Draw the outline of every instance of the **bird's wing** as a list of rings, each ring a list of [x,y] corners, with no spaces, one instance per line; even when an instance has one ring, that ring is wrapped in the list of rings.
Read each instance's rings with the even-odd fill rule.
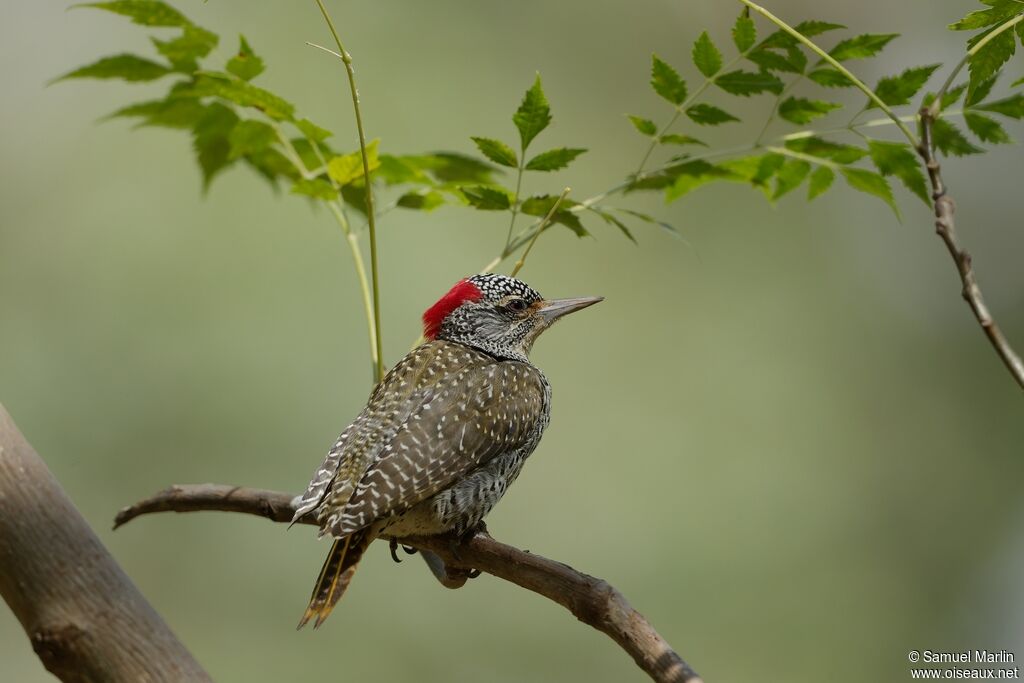
[[[328,518],[322,521],[323,529],[338,537],[377,521],[405,510],[450,486],[469,472],[499,454],[516,450],[533,438],[540,420],[545,419],[546,399],[543,378],[539,371],[526,363],[495,362],[463,368],[446,375],[433,385],[431,395],[413,410],[391,439],[384,443],[377,457],[367,469],[344,505],[333,507]]]
[[[345,495],[351,495],[354,487],[376,455],[381,443],[389,441],[412,413],[429,400],[433,393],[433,387],[427,386],[415,390],[403,397],[393,397],[384,405],[377,399],[378,391],[371,397],[370,404],[341,434],[328,452],[322,464],[315,472],[306,490],[297,501],[292,523],[319,507],[328,496],[343,503]]]

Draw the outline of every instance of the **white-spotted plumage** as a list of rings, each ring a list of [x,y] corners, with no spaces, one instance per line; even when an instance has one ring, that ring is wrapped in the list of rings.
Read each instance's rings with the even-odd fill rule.
[[[518,475],[526,458],[534,451],[549,421],[551,388],[542,372],[527,360],[534,339],[555,319],[543,315],[544,298],[519,280],[489,273],[462,280],[423,316],[428,339],[399,362],[376,387],[363,411],[337,439],[296,505],[295,519],[314,513],[323,534],[339,539],[328,557],[302,624],[315,615],[319,624],[343,592],[363,551],[376,536],[397,538],[454,531],[461,534],[475,527],[491,510]]]

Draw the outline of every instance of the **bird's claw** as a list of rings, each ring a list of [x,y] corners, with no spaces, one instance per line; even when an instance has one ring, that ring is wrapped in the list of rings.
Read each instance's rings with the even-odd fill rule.
[[[392,560],[396,563],[401,563],[402,559],[397,555],[398,543],[396,539],[392,538],[389,543],[389,549]]]
[[[389,548],[391,556],[394,562],[401,563],[402,559],[398,556],[397,551],[400,546],[405,554],[412,555],[419,552],[417,548],[399,543],[397,539],[393,538],[389,542]]]

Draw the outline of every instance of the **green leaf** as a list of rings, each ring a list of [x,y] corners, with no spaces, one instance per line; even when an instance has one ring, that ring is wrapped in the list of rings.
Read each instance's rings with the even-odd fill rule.
[[[566,167],[577,157],[588,150],[577,148],[557,148],[542,153],[529,160],[525,167],[528,170],[543,171],[555,171]]]
[[[886,105],[900,105],[907,104],[917,94],[940,64],[935,64],[907,69],[896,76],[882,78],[878,83],[875,89],[875,93]],[[868,109],[878,107],[873,101],[869,101]]]
[[[419,166],[415,161],[410,161],[410,157],[402,157],[386,154],[381,154],[377,157],[381,164],[375,174],[375,178],[382,180],[387,186],[410,183],[434,186],[434,182]]]
[[[956,103],[964,93],[967,87],[966,83],[948,89],[943,96],[940,111],[944,110]],[[923,99],[923,106],[929,106],[935,101],[936,93],[928,92]]]
[[[652,55],[651,85],[657,94],[673,104],[678,105],[685,101],[687,94],[686,84],[673,67],[662,60],[656,55]]]
[[[976,106],[975,109],[996,113],[1014,119],[1019,119],[1024,118],[1024,94],[1017,93],[1009,97],[1000,100],[989,102]]]
[[[867,151],[855,146],[831,142],[814,136],[805,136],[787,140],[785,144],[787,148],[801,153],[823,158],[839,164],[852,164],[867,155]]]
[[[810,100],[803,98],[789,97],[779,105],[778,113],[780,117],[790,122],[800,125],[804,125],[843,106],[839,104],[818,100]]]
[[[244,80],[249,81],[260,74],[266,69],[263,60],[253,52],[245,37],[240,35],[240,44],[238,52],[227,62],[226,70]]]
[[[695,43],[692,50],[692,56],[694,63],[697,68],[704,76],[709,78],[715,75],[722,67],[722,55],[711,39],[706,31],[703,31]],[[681,100],[675,104],[681,103]]]
[[[808,78],[814,82],[824,87],[835,88],[853,87],[854,83],[845,75],[832,67],[819,67],[808,73]]]
[[[980,153],[984,151],[972,144],[953,123],[943,118],[934,121],[932,128],[932,136],[934,145],[945,155],[962,156]]]
[[[138,117],[142,119],[139,126],[156,126],[177,129],[193,130],[206,113],[207,107],[196,100],[189,98],[172,98],[165,100],[148,101],[124,107],[108,115],[105,119],[116,118]]]
[[[228,138],[230,146],[229,159],[234,159],[258,152],[271,145],[276,141],[276,133],[272,127],[262,122],[250,119],[241,121],[231,130]]]
[[[294,105],[268,91],[235,78],[215,72],[200,72],[194,81],[179,94],[197,97],[218,97],[242,106],[254,108],[261,111],[269,117],[276,120],[292,120],[294,113]]]
[[[482,184],[492,184],[493,167],[472,157],[455,153],[437,152],[432,154],[420,155],[408,155],[400,157],[403,163],[419,171],[427,173],[440,183],[447,185]]]
[[[291,190],[292,193],[330,201],[338,198],[338,190],[329,182],[321,177],[310,179],[300,177],[294,181]]]
[[[981,141],[996,144],[1006,144],[1011,142],[1011,139],[1003,127],[995,120],[987,116],[973,112],[964,112],[964,119],[967,126]]]
[[[598,215],[608,224],[618,228],[623,234],[626,237],[635,244],[639,244],[627,226],[620,220],[612,214],[597,207],[589,207],[589,210]]]
[[[913,193],[930,206],[930,200],[927,185],[918,158],[909,145],[902,143],[894,143],[877,140],[869,140],[868,145],[871,158],[880,173],[884,176],[896,176]]]
[[[136,24],[148,26],[171,27],[181,27],[190,26],[191,22],[182,14],[165,3],[155,0],[117,0],[109,2],[84,3],[75,5],[71,7],[87,7],[101,9],[129,17]]]
[[[656,224],[672,235],[677,238],[681,238],[679,231],[673,226],[666,222],[660,221],[647,214],[624,208],[614,208],[615,211],[627,214],[650,224]]]
[[[968,89],[967,100],[968,105],[974,104],[983,99],[985,96],[975,96],[975,90],[979,89],[982,84],[994,79],[1003,65],[1014,55],[1016,47],[1016,39],[1012,31],[1005,31],[994,38],[970,58],[968,66],[970,74],[970,81]],[[1024,4],[1019,6],[1024,10]]]
[[[269,182],[276,189],[278,179],[283,177],[295,182],[301,177],[290,161],[283,156],[279,151],[273,148],[267,148],[257,152],[251,153],[245,157],[245,163]]]
[[[779,169],[775,176],[776,180],[776,186],[772,199],[776,200],[799,187],[811,172],[811,164],[806,161],[794,159],[787,159]]]
[[[747,59],[756,64],[763,70],[769,70],[787,73],[803,73],[807,63],[807,56],[797,46],[791,46],[786,49],[786,54],[784,55],[770,49],[759,47],[747,54]]]
[[[518,158],[514,150],[503,142],[493,139],[481,137],[471,137],[475,144],[482,154],[492,161],[500,165],[513,168],[518,168]]]
[[[577,214],[567,209],[577,206],[577,202],[567,198],[560,203],[559,208],[552,217],[552,222],[566,226],[581,238],[590,234],[583,226]],[[520,209],[524,214],[542,217],[548,214],[558,197],[553,195],[541,195],[528,198],[522,202]]]
[[[881,199],[891,208],[898,218],[900,217],[899,209],[894,200],[890,186],[883,176],[868,170],[849,167],[841,167],[841,172],[849,185],[856,190],[875,196]]]
[[[949,25],[950,30],[958,31],[979,29],[1001,23],[1021,12],[1020,4],[1012,0],[995,0],[995,2],[985,2],[984,4],[991,5],[990,9],[971,12],[959,21]]]
[[[809,182],[808,193],[808,199],[812,200],[819,196],[828,190],[834,181],[835,175],[831,168],[824,166],[820,166],[811,173]]]
[[[218,43],[219,39],[217,35],[204,29],[193,26],[186,26],[183,30],[182,35],[174,39],[165,41],[154,38],[150,38],[158,52],[170,61],[175,71],[190,73],[197,69],[197,60],[207,56]]]
[[[229,155],[230,151],[229,135],[240,119],[229,107],[219,104],[212,104],[206,108],[205,114],[196,125],[193,131],[193,145],[203,176],[204,191],[208,189],[215,176],[230,166],[233,162]]]
[[[778,94],[782,92],[784,85],[778,78],[769,72],[749,72],[741,70],[737,70],[718,77],[715,81],[716,85],[730,94],[742,96],[748,96],[766,91]]]
[[[974,84],[974,89],[968,88],[967,95],[964,102],[964,107],[973,107],[988,97],[992,90],[998,77],[998,73],[990,79]]]
[[[677,134],[667,134],[660,136],[658,141],[662,144],[685,145],[694,145],[707,146],[707,144],[696,138],[687,135]]]
[[[640,133],[646,136],[656,136],[658,128],[656,124],[651,120],[632,115],[627,115],[634,126]]]
[[[305,118],[295,121],[295,125],[306,138],[314,142],[321,143],[333,135],[330,131],[320,127]]]
[[[1024,85],[1024,77],[1018,79],[1011,83],[1011,87],[1017,87],[1021,85]]]
[[[699,125],[718,125],[732,121],[739,121],[739,119],[725,111],[715,106],[704,103],[698,103],[688,108],[686,111],[687,116],[695,123]]]
[[[864,34],[844,40],[837,44],[828,54],[837,61],[869,58],[874,56],[884,49],[889,42],[896,38],[900,34]]]
[[[310,142],[304,137],[295,137],[290,140],[291,145],[305,166],[310,169],[319,167],[325,154],[329,157],[334,153],[321,146],[319,155]]]
[[[328,173],[339,185],[347,185],[364,178],[364,170],[361,152],[358,150],[347,154],[336,156],[328,161],[327,167]],[[374,139],[366,145],[367,160],[370,173],[374,172],[380,165],[378,154],[379,139]]]
[[[424,190],[420,191],[410,192],[403,195],[397,200],[397,206],[404,208],[417,210],[430,211],[444,204],[445,200],[443,195],[435,191]]]
[[[768,182],[782,167],[786,160],[783,155],[775,153],[768,153],[761,155],[754,155],[730,160],[719,165],[719,168],[724,169],[730,175],[724,176],[726,179],[747,182],[758,188],[766,189]]]
[[[460,187],[461,192],[470,205],[479,210],[507,210],[511,208],[512,202],[511,196],[506,190],[493,187],[481,186]]]
[[[813,20],[809,20],[797,24],[793,29],[808,38],[828,32],[846,28],[845,26],[835,23]],[[759,46],[759,48],[783,48],[798,45],[797,39],[786,31],[779,30],[769,35]]]
[[[120,54],[103,58],[91,64],[79,68],[55,79],[50,82],[57,82],[70,79],[83,78],[108,79],[122,79],[130,82],[153,81],[172,72],[165,66],[147,59],[131,54]]]
[[[738,51],[742,53],[750,49],[754,44],[756,40],[756,27],[753,20],[745,13],[741,13],[738,17],[732,30],[732,35],[734,43]]]
[[[537,74],[534,84],[527,90],[517,111],[513,116],[513,121],[519,131],[521,139],[521,148],[524,152],[532,140],[550,124],[551,120],[550,107],[542,88],[540,75]]]

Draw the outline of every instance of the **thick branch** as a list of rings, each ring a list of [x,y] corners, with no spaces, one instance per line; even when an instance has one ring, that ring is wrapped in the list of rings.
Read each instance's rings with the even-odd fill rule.
[[[962,294],[990,342],[1019,386],[1024,390],[1024,362],[1011,346],[992,316],[985,302],[973,270],[971,255],[960,244],[954,220],[955,203],[948,193],[941,174],[941,167],[935,156],[932,141],[932,128],[938,113],[930,107],[925,107],[920,110],[921,141],[917,149],[928,170],[934,203],[936,232],[943,241],[957,267],[962,285]]]
[[[579,572],[567,565],[500,543],[485,533],[478,533],[469,539],[460,542],[449,536],[403,538],[401,543],[438,555],[449,569],[461,570],[476,569],[513,583],[550,599],[565,607],[580,620],[605,633],[623,648],[652,679],[661,683],[700,683],[699,677],[654,629],[642,615],[630,606],[622,594],[605,581]],[[157,512],[229,511],[256,515],[278,522],[290,522],[294,510],[290,494],[274,491],[210,484],[174,486],[121,510],[115,518],[115,528],[141,515]],[[300,523],[315,524],[315,520],[306,516]]]
[[[20,433],[4,409],[0,405],[0,593],[21,624],[45,667],[62,681],[76,683],[135,681],[211,681],[203,670],[117,564],[71,502],[44,463]]]

